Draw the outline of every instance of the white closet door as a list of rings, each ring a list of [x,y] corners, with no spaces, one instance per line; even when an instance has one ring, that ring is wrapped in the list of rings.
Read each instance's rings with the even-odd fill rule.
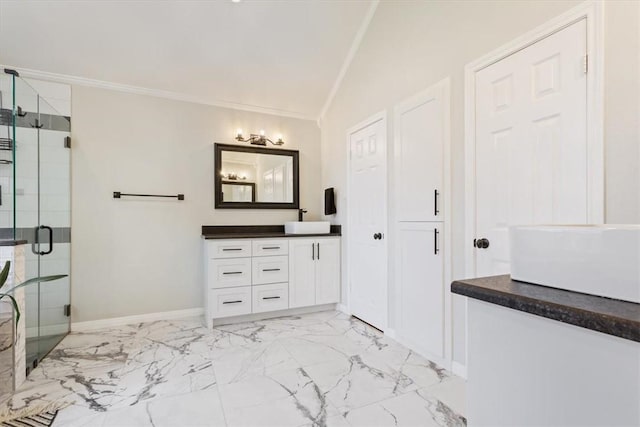
[[[396,106],[395,111],[395,134],[394,143],[395,159],[396,221],[443,221],[443,180],[445,121],[444,101],[446,84],[440,83]]]
[[[384,240],[386,227],[386,183],[387,179],[386,166],[386,121],[381,119],[349,135],[350,149],[349,231],[349,252],[348,256],[349,268],[350,309],[352,314],[380,329],[384,330],[387,326],[387,261],[386,244]]]
[[[423,355],[429,356],[436,360],[444,358],[444,342],[445,288],[443,282],[443,242],[442,235],[443,227],[441,223],[417,223],[405,222],[398,225],[397,247],[398,259],[396,275],[397,283],[401,284],[400,295],[400,323],[398,332],[404,342]]]
[[[587,132],[586,113],[587,75],[584,68],[584,57],[586,53],[586,20],[582,20],[476,73],[476,176],[476,237],[489,239],[489,248],[475,249],[476,275],[483,276],[509,273],[508,226],[515,225],[564,223],[586,224],[588,208]]]

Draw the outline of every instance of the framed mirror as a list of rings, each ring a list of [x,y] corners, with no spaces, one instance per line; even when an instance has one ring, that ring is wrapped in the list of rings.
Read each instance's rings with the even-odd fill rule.
[[[242,209],[299,209],[299,152],[295,150],[273,149],[259,147],[222,144],[215,143],[214,148],[215,186],[215,208]]]

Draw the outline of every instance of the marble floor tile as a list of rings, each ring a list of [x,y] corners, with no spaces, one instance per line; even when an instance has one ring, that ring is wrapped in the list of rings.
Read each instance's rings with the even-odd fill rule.
[[[413,380],[395,368],[390,366],[374,355],[361,354],[308,366],[304,368],[309,375],[318,385],[329,401],[335,405],[342,413],[383,400],[417,389],[418,387]]]
[[[367,427],[377,425],[465,425],[464,381],[356,319],[333,310],[315,313],[221,326],[209,330],[203,327],[201,319],[188,319],[142,323],[68,335],[32,373],[22,387],[0,407],[0,412],[12,412],[54,403],[70,405],[60,411],[54,426],[84,427],[121,426],[258,426],[299,427],[308,426]]]
[[[129,406],[151,399],[205,390],[214,387],[216,383],[212,362],[207,351],[196,352],[188,350],[186,346],[191,344],[183,343],[177,346],[175,341],[164,342],[160,339],[152,341],[148,341],[137,353],[132,355],[118,375],[118,385],[115,397],[112,402],[113,407]]]
[[[97,412],[84,406],[72,405],[59,411],[56,417],[54,425],[56,426],[73,427],[100,427],[104,422],[105,416],[105,412]]]
[[[421,390],[420,393],[424,395],[429,395],[434,397],[441,401],[457,413],[462,415],[466,414],[466,387],[465,380],[455,375],[451,374],[449,377],[438,383],[432,385]]]
[[[406,427],[425,426],[461,427],[466,426],[466,420],[446,405],[431,395],[424,393],[420,389],[399,396],[350,411],[344,415],[347,421],[353,426],[381,427],[390,426]]]
[[[279,372],[269,376],[257,377],[244,381],[220,386],[221,397],[226,418],[228,425],[239,426],[267,426],[294,427],[309,424],[317,426],[327,425],[327,419],[339,415],[338,411],[325,399],[325,395],[310,377],[302,367],[294,370]]]
[[[212,353],[212,358],[215,375],[218,384],[224,384],[241,381],[256,376],[270,375],[274,373],[286,370],[290,370],[301,366],[284,347],[278,340],[273,342],[256,344],[244,346],[239,346],[222,349],[215,349]]]
[[[219,349],[237,346],[265,343],[279,339],[301,335],[306,331],[300,327],[280,322],[273,322],[269,320],[263,321],[249,322],[227,325],[223,325],[215,327],[212,332],[212,349]]]
[[[220,401],[220,397],[216,386],[207,390],[182,395],[163,398],[145,402],[134,406],[110,411],[105,414],[102,427],[137,427],[141,426],[156,427],[167,427],[226,426],[226,422]]]

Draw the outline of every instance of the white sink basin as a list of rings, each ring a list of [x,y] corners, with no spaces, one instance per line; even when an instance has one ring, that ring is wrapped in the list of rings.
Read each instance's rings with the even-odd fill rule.
[[[297,221],[285,222],[285,234],[328,234],[330,231],[330,222],[326,221],[308,221],[304,222]]]
[[[640,225],[551,225],[547,226],[519,226],[510,228],[511,274],[512,279],[557,288],[640,303]]]

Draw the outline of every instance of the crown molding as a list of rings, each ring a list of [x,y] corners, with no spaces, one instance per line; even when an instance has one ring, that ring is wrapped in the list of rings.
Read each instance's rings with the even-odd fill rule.
[[[331,105],[336,94],[339,89],[344,78],[350,66],[352,61],[360,46],[379,4],[381,0],[373,0],[355,36],[350,48],[328,96],[317,120],[319,125]]]
[[[21,77],[26,78],[30,78],[48,81],[115,91],[126,93],[149,96],[191,103],[237,110],[299,119],[316,121],[317,117],[302,113],[285,110],[280,109],[213,99],[205,97],[169,91],[141,87],[75,76],[30,69],[0,64],[0,68],[9,68],[18,71]]]

